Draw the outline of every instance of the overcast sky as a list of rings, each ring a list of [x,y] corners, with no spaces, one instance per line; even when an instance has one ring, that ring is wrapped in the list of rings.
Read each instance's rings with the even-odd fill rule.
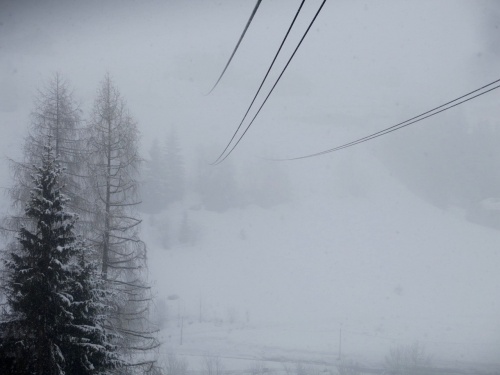
[[[252,1],[4,1],[0,5],[0,94],[2,111],[29,112],[33,96],[53,72],[59,72],[69,80],[84,110],[90,108],[96,88],[107,70],[111,73],[137,120],[146,140],[174,125],[194,143],[209,139],[221,147],[227,142],[251,100],[298,5],[290,1],[264,1],[240,49],[226,75],[211,96],[205,96],[224,66],[254,5]],[[497,78],[495,41],[498,25],[493,17],[498,6],[492,1],[379,1],[328,1],[313,28],[237,153],[249,157],[259,155],[263,149],[277,156],[293,156],[335,146],[340,140],[330,131],[338,126],[361,126],[360,135],[366,130],[388,125],[432,107]],[[320,2],[312,1],[307,4],[281,60],[276,63],[281,68]],[[16,124],[2,122],[2,129],[23,128],[25,119],[17,118]]]

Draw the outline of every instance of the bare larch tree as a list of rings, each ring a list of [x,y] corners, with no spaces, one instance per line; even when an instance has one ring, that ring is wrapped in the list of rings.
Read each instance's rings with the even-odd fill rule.
[[[151,350],[159,345],[148,320],[149,304],[151,299],[150,288],[146,281],[146,247],[139,237],[139,225],[141,221],[136,215],[136,207],[139,203],[137,196],[138,184],[138,171],[141,160],[138,153],[138,132],[136,123],[127,110],[125,102],[107,73],[98,91],[91,116],[85,131],[87,138],[87,153],[88,193],[92,195],[94,218],[91,239],[100,251],[103,276],[116,293],[115,302],[115,311],[110,322],[113,328],[122,338],[118,343],[124,356],[128,358],[130,372],[139,371],[143,373],[145,365],[148,369],[154,362],[151,358]]]
[[[35,100],[35,108],[31,115],[31,122],[28,133],[23,146],[23,160],[10,162],[14,177],[14,183],[9,192],[16,212],[22,212],[25,202],[29,199],[31,176],[34,171],[34,165],[38,165],[44,153],[45,147],[51,147],[54,151],[55,156],[65,172],[61,183],[64,194],[70,198],[68,208],[83,218],[86,211],[87,202],[83,197],[80,187],[82,183],[81,169],[82,163],[82,146],[80,134],[81,116],[81,111],[74,98],[68,83],[59,73],[55,73],[43,88],[38,90]],[[6,219],[8,223],[7,227],[17,230],[20,223],[15,215]]]

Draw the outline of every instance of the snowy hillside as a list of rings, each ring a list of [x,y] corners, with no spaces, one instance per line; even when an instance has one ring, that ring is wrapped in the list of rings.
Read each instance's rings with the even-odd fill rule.
[[[500,289],[500,234],[496,231],[473,225],[450,213],[434,208],[410,193],[373,157],[359,149],[352,153],[288,165],[294,191],[292,201],[268,210],[253,206],[219,213],[206,211],[195,205],[188,212],[190,222],[197,228],[197,239],[193,245],[179,245],[175,239],[184,211],[179,205],[159,215],[145,216],[143,235],[149,246],[151,278],[155,281],[159,299],[168,309],[163,352],[263,358],[288,353],[288,357],[333,361],[339,354],[339,329],[342,328],[342,356],[380,364],[391,347],[419,341],[436,360],[450,362],[498,362],[500,328],[498,321],[500,306],[497,296]],[[180,323],[183,318],[183,346],[180,345]],[[170,237],[168,248],[164,246],[166,237]]]

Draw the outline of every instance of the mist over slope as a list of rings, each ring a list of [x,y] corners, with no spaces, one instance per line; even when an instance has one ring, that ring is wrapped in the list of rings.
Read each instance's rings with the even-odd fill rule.
[[[165,236],[173,236],[185,212],[179,204],[160,214],[145,217],[143,234],[149,247],[151,276],[155,280],[159,299],[166,303],[171,321],[181,314],[192,323],[199,321],[241,323],[241,333],[228,333],[227,341],[236,340],[249,344],[336,353],[338,349],[338,331],[343,330],[343,352],[349,356],[381,361],[391,347],[418,341],[437,359],[459,361],[497,361],[500,331],[497,318],[500,312],[498,300],[500,259],[498,232],[471,224],[449,212],[433,207],[411,193],[372,155],[360,148],[354,152],[288,165],[293,199],[269,210],[253,206],[212,213],[195,204],[187,211],[191,222],[197,229],[197,238],[192,245],[179,245],[174,238],[165,249]],[[195,335],[188,346],[207,351],[214,347],[203,336]],[[185,331],[195,333],[195,325]]]

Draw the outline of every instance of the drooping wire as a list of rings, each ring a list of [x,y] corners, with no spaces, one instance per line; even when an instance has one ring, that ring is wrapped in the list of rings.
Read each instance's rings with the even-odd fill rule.
[[[239,39],[233,51],[222,72],[218,79],[207,95],[208,95],[213,91],[220,81],[225,73],[231,62],[234,56],[250,25],[262,1],[263,0],[257,0],[256,4]]]
[[[234,150],[238,145],[249,129],[260,112],[278,83],[286,70],[309,31],[317,18],[327,0],[323,0],[315,15],[309,25],[289,59],[285,66],[280,74],[266,97],[256,113],[249,124],[248,124],[243,133],[239,138],[232,148],[228,151],[224,157],[214,164],[219,164],[225,160]]]
[[[218,157],[212,164],[212,165],[218,162],[230,146],[239,131],[241,127],[252,107],[266,80],[285,42],[304,4],[306,0],[302,0],[300,5],[286,33],[280,45],[278,50],[275,55],[261,83],[248,108],[236,130],[229,141],[224,149]]]
[[[297,160],[319,156],[363,143],[398,130],[426,119],[474,99],[499,88],[500,88],[500,84],[493,87],[485,91],[481,91],[486,88],[494,85],[500,82],[500,78],[468,93],[432,109],[399,123],[348,143],[343,144],[339,146],[319,152],[292,158],[280,159],[269,159],[267,160],[280,161],[288,161]],[[471,96],[471,95],[476,93],[478,94]]]

